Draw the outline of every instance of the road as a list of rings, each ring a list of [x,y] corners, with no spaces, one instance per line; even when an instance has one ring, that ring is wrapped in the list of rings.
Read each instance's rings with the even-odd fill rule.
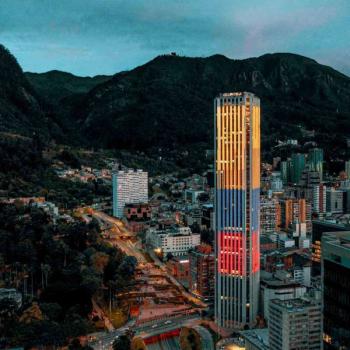
[[[107,240],[112,244],[118,246],[126,255],[134,256],[137,260],[139,264],[144,264],[148,262],[142,253],[129,238],[136,236],[126,229],[123,222],[116,218],[99,211],[94,211],[92,215],[96,218],[103,222],[108,224],[111,226],[110,235],[111,238]]]
[[[160,322],[155,321],[145,324],[138,326],[134,326],[135,322],[133,321],[128,322],[125,326],[110,332],[102,332],[96,336],[96,340],[90,343],[93,348],[97,350],[105,350],[110,348],[114,340],[119,336],[123,334],[130,328],[136,335],[144,338],[160,334],[183,327],[185,325],[190,325],[194,324],[199,321],[200,318],[197,316],[190,315],[172,319],[167,321],[163,320]],[[160,349],[173,349],[173,347],[166,347],[167,341],[164,341]],[[159,345],[158,348],[156,343],[154,349],[159,349]],[[174,343],[169,338],[168,342]]]
[[[134,235],[128,231],[125,227],[123,222],[117,218],[108,215],[102,212],[98,211],[94,211],[93,216],[115,228],[116,233],[111,232],[112,239],[110,241],[111,243],[116,245],[123,251],[128,255],[132,255],[137,259],[138,263],[147,263],[147,261],[143,254],[141,250],[137,248],[135,243],[134,243],[129,239],[122,239],[119,237],[134,237]],[[149,253],[154,262],[154,264],[160,268],[163,272],[171,281],[175,285],[179,288],[183,296],[198,307],[202,308],[206,308],[209,306],[203,302],[192,294],[186,291],[182,284],[177,281],[168,271],[164,263],[159,260],[152,250],[150,250]]]

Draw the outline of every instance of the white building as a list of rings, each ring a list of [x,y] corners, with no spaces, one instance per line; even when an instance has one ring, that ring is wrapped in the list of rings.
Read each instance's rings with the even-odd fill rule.
[[[269,305],[269,313],[270,317],[269,324],[269,342],[270,350],[303,349],[321,349],[321,338],[322,340],[321,323],[322,316],[321,309],[321,301],[314,299],[298,298],[289,300],[280,300],[276,299],[271,301]]]
[[[159,250],[165,255],[169,253],[173,254],[175,256],[186,254],[188,253],[189,249],[194,248],[200,244],[200,234],[192,233],[190,227],[171,227],[171,228],[160,230],[156,228],[149,228],[146,237],[147,243],[155,249]]]
[[[113,216],[121,218],[123,216],[123,212],[125,204],[138,203],[143,203],[148,202],[148,173],[141,170],[129,170],[127,171],[118,171],[114,172],[112,176],[113,198]]]

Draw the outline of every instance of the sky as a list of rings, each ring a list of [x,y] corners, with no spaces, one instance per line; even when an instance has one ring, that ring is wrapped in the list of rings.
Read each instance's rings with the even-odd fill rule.
[[[292,52],[313,58],[350,76],[350,0],[157,0],[0,0],[0,43],[7,47],[16,57],[24,71],[43,72],[55,69],[66,71],[79,75],[113,74],[123,70],[128,70],[145,63],[158,55],[175,51],[180,55],[191,56],[209,56],[215,54],[222,54],[235,59],[254,57],[273,52]]]

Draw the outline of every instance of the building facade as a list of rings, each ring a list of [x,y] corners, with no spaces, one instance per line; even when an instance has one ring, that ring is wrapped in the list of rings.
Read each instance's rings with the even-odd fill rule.
[[[260,211],[260,100],[254,94],[245,92],[222,94],[214,100],[215,126],[215,229],[216,279],[215,304],[215,316],[218,327],[226,329],[238,329],[248,325],[255,325],[258,307],[260,260],[259,247]]]
[[[210,245],[203,244],[190,251],[189,255],[190,275],[190,285],[189,287],[192,293],[193,293],[204,299],[213,299],[215,292],[215,258],[214,253]]]
[[[162,252],[165,257],[169,253],[175,256],[187,254],[189,250],[194,248],[200,244],[200,234],[196,233],[192,233],[190,227],[175,227],[177,226],[165,229],[159,229],[152,227],[147,230],[146,239],[148,244],[156,250]]]
[[[305,168],[305,154],[298,153],[294,153],[291,157],[291,182],[295,184],[297,184],[300,182],[304,168]]]
[[[317,148],[312,148],[314,149],[310,149],[308,156],[308,162],[311,171],[315,171],[319,173],[320,179],[322,182],[323,176],[323,162],[324,158],[323,153],[323,149]]]
[[[323,323],[323,329],[324,349],[350,349],[350,231],[339,232],[324,233],[322,240],[322,276],[323,314],[324,318]]]
[[[112,176],[113,198],[113,216],[120,218],[122,218],[125,205],[132,203],[148,203],[148,173],[141,170],[132,170],[124,171],[120,170],[113,172]]]
[[[321,349],[321,329],[322,321],[321,304],[320,300],[312,299],[300,299],[280,300],[276,299],[271,301],[269,305],[269,342],[270,350],[281,350],[294,349],[317,350]]]

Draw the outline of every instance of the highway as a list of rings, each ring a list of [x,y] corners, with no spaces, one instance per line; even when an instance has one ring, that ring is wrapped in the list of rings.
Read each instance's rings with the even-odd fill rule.
[[[133,331],[136,336],[140,336],[143,338],[145,338],[160,334],[180,328],[185,325],[191,325],[196,323],[200,318],[197,316],[189,315],[168,320],[156,321],[151,322],[139,326],[135,326],[135,321],[130,321],[124,326],[118,329],[114,330],[110,332],[101,332],[96,336],[96,340],[90,343],[93,348],[97,350],[105,350],[110,348],[114,340],[119,336],[125,333],[129,329]],[[169,339],[162,342],[162,347],[157,347],[157,344],[152,344],[152,349],[173,349],[173,339]],[[170,342],[172,347],[170,347],[166,344]],[[175,346],[174,349],[178,349]]]

